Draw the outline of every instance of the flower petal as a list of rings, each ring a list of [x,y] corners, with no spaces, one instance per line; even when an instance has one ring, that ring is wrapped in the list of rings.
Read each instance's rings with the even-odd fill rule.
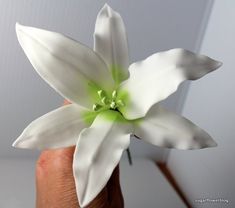
[[[103,60],[92,50],[85,46],[77,42],[58,33],[48,31],[36,28],[24,26],[16,24],[16,31],[19,42],[31,63],[42,78],[58,92],[67,99],[88,108],[92,108],[92,91],[96,91],[100,89],[110,89],[114,84],[111,76],[108,71],[107,66]]]
[[[130,78],[121,85],[120,89],[123,93],[128,95],[128,101],[124,107],[120,108],[120,110],[126,118],[130,119],[134,119],[144,117],[152,105],[166,98],[171,94],[176,91],[180,83],[186,80],[195,80],[200,78],[206,74],[216,69],[221,66],[221,63],[203,55],[197,55],[189,51],[182,49],[174,49],[164,52],[156,53],[144,60],[133,64],[129,68],[130,74]]]
[[[99,13],[97,17],[95,28],[94,37],[94,50],[101,55],[101,56],[106,62],[110,69],[114,79],[117,84],[121,83],[121,82],[129,77],[128,67],[129,65],[129,60],[128,45],[126,33],[125,26],[121,17],[120,14],[115,11],[106,4],[105,4]]]
[[[74,174],[80,206],[83,207],[87,206],[98,194],[104,187],[111,176],[114,169],[117,165],[121,157],[123,151],[128,148],[130,142],[130,138],[131,126],[125,121],[123,119],[119,113],[114,111],[107,111],[99,114],[90,127],[91,128],[84,129],[80,134],[75,152],[73,166]]]
[[[76,144],[78,136],[84,128],[89,126],[89,123],[87,121],[88,119],[93,120],[95,117],[94,113],[86,114],[85,109],[77,105],[73,104],[61,107],[37,119],[30,124],[13,144],[14,147],[23,148],[47,149],[50,148],[58,148],[72,146]]]
[[[155,145],[162,147],[181,149],[197,149],[217,146],[214,140],[203,130],[198,127],[190,121],[183,117],[179,116],[174,113],[167,110],[163,108],[158,105],[154,105],[147,114],[145,118],[139,119],[135,127],[135,135],[143,140]]]

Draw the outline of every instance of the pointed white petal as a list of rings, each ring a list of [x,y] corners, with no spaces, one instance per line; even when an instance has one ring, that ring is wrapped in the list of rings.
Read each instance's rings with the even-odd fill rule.
[[[221,63],[203,55],[197,55],[189,51],[182,49],[173,49],[168,51],[155,54],[142,61],[132,64],[129,68],[130,74],[130,78],[124,82],[120,89],[123,93],[128,95],[128,102],[125,103],[126,105],[120,109],[126,118],[130,119],[134,119],[144,117],[152,105],[166,98],[171,94],[176,91],[180,83],[186,80],[193,80],[198,79],[221,66]]]
[[[128,66],[129,66],[129,62],[128,45],[126,33],[125,26],[121,17],[120,14],[115,11],[106,4],[105,4],[99,13],[97,17],[95,28],[94,37],[94,50],[101,55],[101,56],[106,62],[110,69],[114,79],[117,84],[121,83],[121,82],[129,77]]]
[[[121,119],[123,119],[120,114],[114,111],[107,111],[99,114],[96,118],[90,128],[84,129],[80,134],[74,156],[74,160],[73,164],[74,174],[80,206],[83,207],[87,206],[98,194],[105,186],[111,175],[114,169],[117,165],[121,157],[123,151],[128,148],[130,142],[130,138],[131,126],[126,122]]]
[[[42,78],[58,92],[67,99],[88,108],[92,107],[92,90],[98,90],[95,88],[101,89],[113,86],[112,78],[108,71],[107,66],[103,60],[92,50],[76,41],[57,33],[31,27],[23,26],[16,23],[16,31],[19,42],[31,63]]]
[[[77,105],[72,104],[65,106],[61,107],[37,119],[30,124],[13,144],[14,147],[20,148],[39,149],[58,148],[72,146],[76,144],[78,136],[84,128],[89,126],[87,120],[91,119],[91,120],[95,118],[95,115],[93,113],[87,114],[85,110]]]
[[[198,127],[190,121],[183,117],[179,116],[174,113],[167,110],[163,108],[158,105],[154,105],[147,114],[145,118],[140,119],[136,124],[135,129],[135,135],[143,140],[155,145],[162,147],[181,149],[197,149],[217,146],[214,140],[203,130]]]

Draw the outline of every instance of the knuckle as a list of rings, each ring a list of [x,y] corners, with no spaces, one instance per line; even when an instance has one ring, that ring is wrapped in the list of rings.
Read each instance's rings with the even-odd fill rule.
[[[42,176],[46,174],[44,173],[46,173],[51,169],[49,169],[51,165],[50,164],[52,160],[52,156],[49,151],[43,151],[40,155],[36,163],[36,175],[37,177],[41,177]]]
[[[36,164],[36,175],[40,177],[40,176],[44,176],[46,174],[51,173],[62,172],[60,173],[68,172],[72,171],[72,167],[73,153],[74,149],[68,148],[65,149],[51,150],[49,150],[43,151],[39,157]]]

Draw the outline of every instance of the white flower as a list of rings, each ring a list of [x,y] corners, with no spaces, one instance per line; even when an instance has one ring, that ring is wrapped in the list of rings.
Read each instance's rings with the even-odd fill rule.
[[[31,123],[14,143],[13,146],[21,148],[33,148],[42,149],[66,147],[76,145],[73,168],[79,202],[83,208],[93,200],[106,184],[121,157],[123,151],[129,147],[131,133],[143,140],[155,145],[163,147],[182,149],[195,149],[216,146],[216,144],[208,134],[188,120],[160,107],[158,103],[177,90],[179,84],[186,80],[193,80],[198,79],[221,66],[221,63],[202,55],[198,55],[183,49],[174,49],[154,54],[142,61],[129,65],[128,50],[126,33],[123,21],[120,15],[114,11],[106,4],[99,12],[96,23],[94,37],[94,50],[58,33],[16,24],[16,31],[19,42],[31,63],[42,78],[52,87],[65,98],[73,103],[69,105],[61,107],[39,118]]]

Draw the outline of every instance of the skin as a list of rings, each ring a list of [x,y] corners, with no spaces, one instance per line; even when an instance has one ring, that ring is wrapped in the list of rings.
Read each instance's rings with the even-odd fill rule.
[[[72,168],[73,158],[73,154],[76,147],[70,147],[66,148],[53,150],[46,150],[41,153],[37,162],[36,167],[36,208],[79,208]],[[97,197],[85,208],[124,208],[124,202],[120,185],[119,174],[119,167],[117,166],[114,171],[110,179],[107,184]],[[66,100],[65,104],[69,104]]]

